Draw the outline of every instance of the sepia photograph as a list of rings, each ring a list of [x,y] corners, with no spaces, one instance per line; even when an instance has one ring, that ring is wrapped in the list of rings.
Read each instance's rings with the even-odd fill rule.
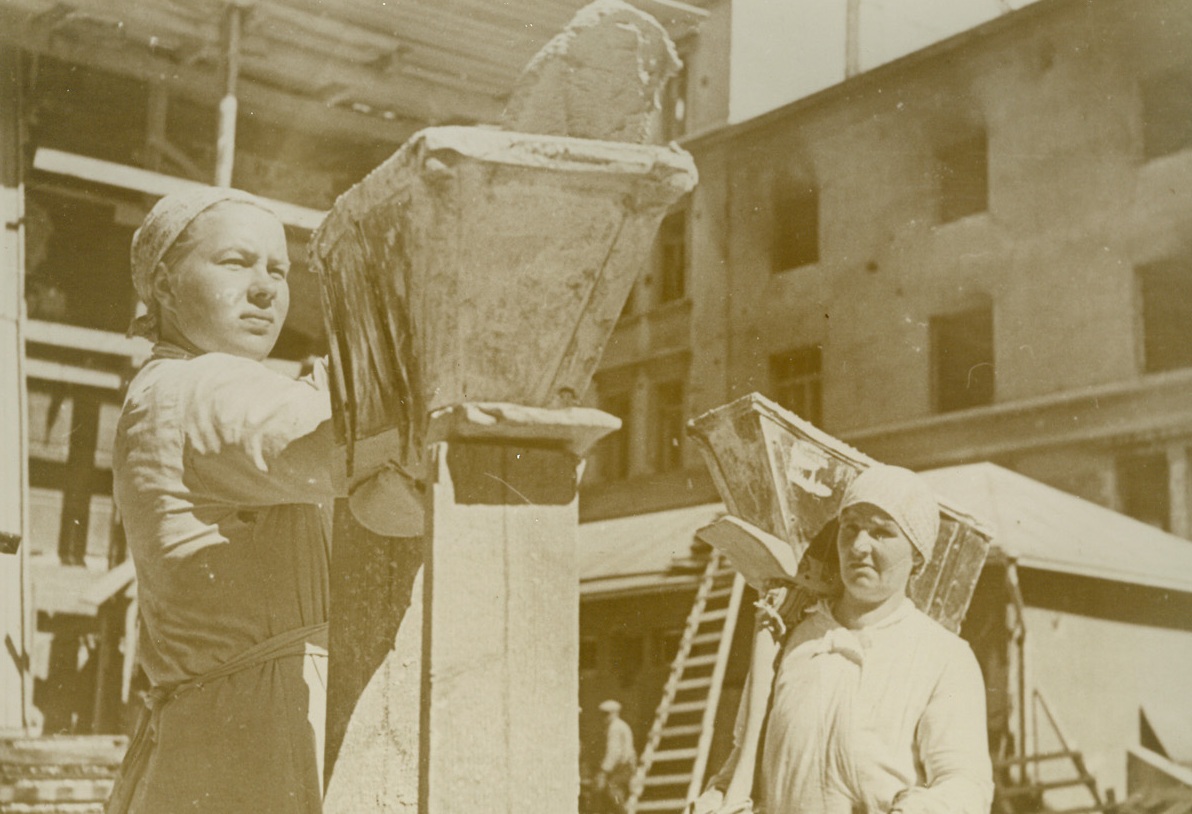
[[[1192,814],[1192,4],[1186,0],[0,0],[0,814]]]

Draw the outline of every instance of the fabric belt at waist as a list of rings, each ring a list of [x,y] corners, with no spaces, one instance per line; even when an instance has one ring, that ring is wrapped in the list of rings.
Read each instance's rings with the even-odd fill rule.
[[[170,701],[184,693],[259,665],[285,657],[309,655],[325,657],[328,632],[328,623],[321,623],[287,631],[265,640],[243,651],[225,663],[202,675],[178,684],[156,686],[144,696],[145,705],[119,771],[105,810],[106,814],[123,814],[128,811],[136,788],[146,769],[156,736],[161,710]]]

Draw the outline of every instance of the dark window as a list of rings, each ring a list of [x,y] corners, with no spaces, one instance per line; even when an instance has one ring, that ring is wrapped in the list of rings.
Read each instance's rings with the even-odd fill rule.
[[[1148,78],[1141,85],[1144,153],[1146,158],[1150,159],[1180,151],[1192,145],[1192,73],[1185,71],[1174,71]]]
[[[671,471],[680,468],[682,464],[682,447],[684,416],[684,384],[677,380],[656,385],[653,390],[653,441],[655,470],[659,472]]]
[[[617,678],[621,687],[628,687],[632,685],[637,677],[643,665],[644,638],[640,635],[619,631],[612,636],[610,659],[612,672]]]
[[[687,60],[683,59],[684,63],[677,74],[673,76],[667,84],[663,94],[662,127],[663,142],[668,142],[680,137],[687,132],[687,109],[688,77]]]
[[[135,298],[129,273],[128,249],[133,229],[116,221],[117,198],[108,202],[74,197],[54,191],[29,190],[27,201],[29,221],[25,294],[29,318],[64,323],[123,334],[132,316]]]
[[[1170,499],[1168,483],[1168,465],[1166,455],[1161,453],[1127,454],[1118,457],[1116,468],[1118,494],[1122,512],[1140,521],[1168,530],[1170,519]]]
[[[819,258],[819,199],[818,188],[779,181],[774,188],[772,266],[772,271],[776,273],[818,262]]]
[[[668,216],[663,220],[658,237],[658,260],[659,264],[658,301],[661,304],[685,298],[685,284],[687,269],[686,234],[687,219],[685,210],[680,210]]]
[[[606,480],[618,480],[627,478],[629,474],[631,399],[629,392],[620,391],[600,395],[600,409],[620,419],[623,424],[620,429],[610,434],[600,441],[598,456],[600,474]]]
[[[988,155],[986,134],[982,132],[940,149],[937,154],[937,164],[940,184],[939,215],[943,223],[988,210]]]
[[[773,397],[780,405],[818,426],[822,420],[822,352],[819,345],[796,348],[770,357],[770,380]]]
[[[932,317],[930,325],[934,372],[936,409],[941,412],[958,410],[992,403],[994,395],[995,372],[994,368],[992,308],[982,307],[954,314]]]
[[[1144,371],[1149,372],[1164,371],[1192,366],[1192,258],[1165,261],[1144,266],[1137,271],[1141,301],[1141,313]]]

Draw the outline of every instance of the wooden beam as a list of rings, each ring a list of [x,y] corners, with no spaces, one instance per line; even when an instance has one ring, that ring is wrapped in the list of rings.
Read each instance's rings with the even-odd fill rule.
[[[485,3],[482,13],[475,13],[471,6],[445,8],[446,4],[413,4],[339,3],[330,8],[321,0],[286,0],[295,21],[304,13],[318,20],[332,19],[362,31],[381,32],[391,39],[392,46],[427,68],[449,70],[469,77],[475,87],[483,85],[490,93],[509,91],[524,65],[568,20],[572,10],[560,11],[557,26],[544,26],[542,16],[520,8],[514,12],[503,11],[501,4]],[[451,31],[450,39],[443,37],[444,31]]]
[[[243,9],[233,2],[225,9],[223,62],[224,70],[224,96],[220,99],[216,151],[215,186],[232,187],[237,116],[237,87],[241,54],[240,49]]]
[[[47,148],[39,148],[34,155],[34,169],[161,197],[174,192],[207,186],[198,182],[157,173],[139,168]],[[286,225],[312,230],[322,222],[325,212],[277,200],[262,198],[278,215]]]
[[[24,333],[25,342],[122,357],[135,369],[144,363],[152,354],[152,345],[148,340],[138,337],[126,337],[122,334],[59,323],[28,319]],[[114,372],[82,367],[39,358],[26,358],[25,363],[25,374],[29,378],[63,382],[118,391],[122,386],[121,375]],[[262,363],[283,375],[296,378],[301,368],[301,362],[277,358],[267,358]]]
[[[500,104],[492,94],[478,92],[475,84],[463,84],[457,87],[425,83],[415,74],[403,74],[404,82],[391,82],[382,74],[342,56],[342,51],[328,46],[316,51],[291,42],[277,41],[270,26],[261,26],[252,37],[244,36],[241,52],[241,76],[275,87],[302,93],[312,77],[341,81],[357,88],[356,100],[427,122],[488,108],[483,117],[492,121],[500,112]],[[72,5],[96,19],[112,21],[111,37],[89,37],[81,43],[86,50],[118,50],[122,55],[147,54],[166,50],[171,46],[201,44],[222,52],[218,16],[209,14],[199,18],[201,23],[159,3],[124,4],[115,12],[109,0],[72,0]],[[69,19],[47,30],[33,32],[52,39],[69,39],[70,29]],[[222,95],[224,86],[217,72],[205,72],[210,89]],[[37,15],[31,15],[32,26],[38,30]],[[444,28],[439,33],[439,42],[445,38]]]
[[[72,384],[113,391],[119,391],[123,382],[118,374],[39,359],[28,359],[26,365],[26,378]]]
[[[271,40],[283,47],[300,47],[319,53],[334,54],[343,60],[346,42],[349,59],[376,67],[382,58],[391,57],[392,67],[408,66],[451,77],[450,86],[473,93],[480,92],[496,97],[507,94],[521,67],[518,60],[509,56],[510,38],[523,33],[512,29],[507,32],[489,29],[481,33],[474,33],[475,21],[425,6],[403,15],[399,8],[351,9],[338,4],[329,9],[318,0],[291,0],[283,13],[264,7],[253,14],[254,25],[260,25]],[[469,46],[472,39],[501,44],[495,53]],[[445,14],[456,21],[436,21],[435,14]],[[451,31],[451,37],[444,37],[442,31]],[[535,47],[529,46],[526,52],[533,53]]]
[[[220,98],[220,88],[211,73],[195,67],[176,63],[165,57],[134,49],[78,48],[60,38],[52,37],[31,22],[31,16],[0,5],[0,45],[138,80],[162,82],[171,93],[204,105],[215,106]],[[283,91],[243,77],[239,90],[240,112],[262,122],[307,133],[355,141],[376,141],[398,145],[427,123],[422,120],[398,117],[390,119],[363,114],[344,107],[329,106],[313,98]]]
[[[24,338],[26,343],[38,343],[79,350],[102,353],[127,358],[136,366],[148,358],[152,350],[152,345],[148,340],[140,337],[126,337],[121,334],[60,323],[37,320],[28,320],[25,325]]]
[[[28,654],[31,647],[31,612],[28,567],[29,544],[20,545],[28,535],[27,410],[24,375],[23,329],[24,197],[22,189],[22,77],[20,54],[14,50],[0,48],[0,394],[0,508],[0,688],[0,732],[26,732],[31,708],[32,679]]]

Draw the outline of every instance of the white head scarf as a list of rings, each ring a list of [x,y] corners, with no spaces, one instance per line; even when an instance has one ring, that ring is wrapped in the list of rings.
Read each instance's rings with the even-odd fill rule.
[[[212,206],[225,201],[253,204],[277,216],[262,200],[251,194],[237,189],[218,187],[197,187],[193,189],[166,195],[157,202],[134,233],[131,246],[131,276],[137,295],[149,308],[148,313],[133,320],[128,331],[128,336],[143,336],[156,340],[159,330],[158,313],[153,294],[154,279],[158,266],[167,252],[194,219]]]
[[[939,529],[939,505],[933,490],[920,476],[908,469],[876,463],[858,475],[847,487],[840,508],[841,513],[849,506],[863,503],[875,506],[888,514],[928,563],[931,559]]]

